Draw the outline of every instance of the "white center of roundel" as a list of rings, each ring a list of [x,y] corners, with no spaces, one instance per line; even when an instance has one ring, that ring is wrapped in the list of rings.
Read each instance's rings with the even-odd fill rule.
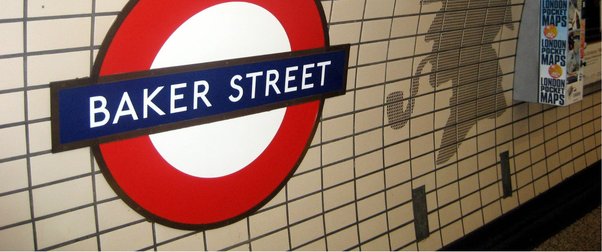
[[[242,2],[231,2],[213,6],[198,13],[185,22],[170,36],[157,55],[151,67],[151,69],[260,55],[290,51],[290,44],[284,29],[278,20],[268,11],[256,5]],[[266,148],[274,137],[282,122],[286,108],[274,110],[212,123],[149,135],[151,140],[157,150],[168,163],[184,173],[197,177],[212,178],[224,176],[240,170],[256,159]],[[210,83],[210,89],[216,89],[216,85],[229,85],[229,83]]]

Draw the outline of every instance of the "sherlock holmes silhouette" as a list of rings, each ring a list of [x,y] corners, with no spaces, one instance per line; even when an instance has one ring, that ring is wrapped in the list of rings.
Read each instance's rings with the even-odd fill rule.
[[[481,119],[498,117],[504,112],[507,105],[503,95],[501,86],[502,74],[498,61],[498,56],[493,47],[498,45],[493,43],[495,38],[504,26],[513,30],[510,0],[422,0],[421,4],[430,4],[441,3],[441,8],[437,13],[425,37],[425,42],[433,42],[432,53],[420,61],[412,79],[409,96],[405,100],[403,92],[399,91],[388,94],[387,99],[387,115],[392,129],[399,129],[405,126],[409,121],[415,105],[415,98],[419,89],[419,81],[426,63],[432,66],[432,72],[424,77],[428,76],[430,85],[435,88],[451,80],[452,90],[452,96],[450,100],[450,115],[445,126],[441,143],[436,159],[436,164],[442,164],[448,161],[453,156],[471,128]]]

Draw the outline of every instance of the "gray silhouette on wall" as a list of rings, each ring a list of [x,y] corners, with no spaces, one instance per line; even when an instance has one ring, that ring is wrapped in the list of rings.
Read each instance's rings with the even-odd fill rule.
[[[422,4],[442,3],[442,7],[437,13],[425,37],[426,42],[433,42],[432,53],[420,61],[415,72],[410,84],[410,93],[404,110],[404,94],[400,90],[387,95],[387,115],[392,129],[399,129],[405,126],[409,121],[415,105],[415,98],[418,93],[420,77],[426,64],[430,63],[432,70],[428,75],[430,85],[435,88],[451,80],[452,90],[452,96],[450,100],[450,115],[446,124],[437,157],[436,164],[442,164],[448,161],[456,152],[459,146],[466,137],[470,129],[481,119],[498,117],[504,112],[507,105],[502,93],[501,80],[501,70],[498,64],[498,56],[493,47],[497,45],[493,43],[496,36],[502,29],[504,25],[509,29],[513,29],[510,0],[421,0]]]

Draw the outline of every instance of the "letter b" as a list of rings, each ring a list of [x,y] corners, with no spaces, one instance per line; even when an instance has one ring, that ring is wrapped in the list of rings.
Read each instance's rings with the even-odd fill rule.
[[[110,114],[108,110],[106,109],[107,101],[105,97],[101,96],[92,96],[94,97],[90,97],[89,101],[90,115],[90,128],[93,128],[102,126],[106,125],[110,118]],[[96,114],[100,114],[98,113],[102,113],[104,117],[101,121],[97,121],[96,118]],[[100,106],[96,107],[97,102],[100,102]]]

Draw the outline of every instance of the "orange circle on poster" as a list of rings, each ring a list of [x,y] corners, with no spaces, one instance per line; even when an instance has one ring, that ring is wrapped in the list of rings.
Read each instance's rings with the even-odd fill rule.
[[[563,73],[563,70],[561,66],[557,64],[556,64],[549,66],[548,72],[551,77],[555,79],[557,79],[561,77]]]
[[[544,31],[544,36],[548,39],[553,40],[551,39],[555,39],[558,34],[558,30],[556,26],[552,24],[545,26]]]

